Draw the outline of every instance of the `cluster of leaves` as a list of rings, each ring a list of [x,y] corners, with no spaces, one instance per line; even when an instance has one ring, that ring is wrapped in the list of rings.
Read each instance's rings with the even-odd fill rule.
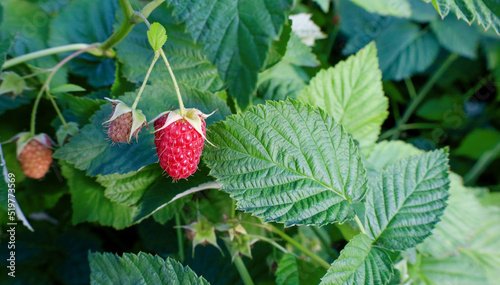
[[[166,0],[147,19],[165,26],[168,37],[163,47],[177,79],[186,107],[195,107],[206,113],[217,112],[207,119],[207,138],[218,147],[205,146],[199,171],[187,180],[174,182],[161,173],[150,131],[143,131],[132,144],[109,144],[102,123],[109,118],[112,109],[102,98],[118,98],[131,106],[154,55],[147,37],[147,25],[139,22],[114,49],[111,57],[83,54],[60,69],[49,86],[66,118],[78,132],[67,141],[60,139],[51,173],[40,182],[24,177],[16,160],[14,145],[2,145],[2,173],[15,172],[17,200],[35,229],[34,233],[18,226],[17,257],[20,284],[80,283],[107,284],[134,282],[153,284],[239,284],[245,263],[252,280],[282,284],[493,284],[500,276],[500,200],[498,194],[500,183],[494,169],[500,167],[500,98],[493,83],[500,75],[500,19],[495,1],[468,1],[374,0],[307,1],[275,0],[230,0],[190,1]],[[0,13],[0,67],[8,59],[47,48],[70,44],[105,42],[119,27],[125,17],[116,1],[1,0]],[[2,73],[0,87],[0,121],[0,141],[4,141],[29,126],[30,103],[48,74],[44,71],[69,54],[63,53],[29,60]],[[164,64],[156,64],[138,106],[149,119],[178,105],[170,75]],[[36,128],[55,135],[61,124],[48,102],[40,103]],[[2,211],[6,211],[6,185],[0,180]],[[136,11],[145,5],[141,1],[130,1]],[[3,263],[9,254],[6,247],[0,249]],[[8,216],[0,213],[3,230]],[[405,115],[416,113],[410,124]],[[468,187],[476,182],[488,187]],[[467,24],[477,22],[484,28]],[[3,265],[2,278],[7,275]]]

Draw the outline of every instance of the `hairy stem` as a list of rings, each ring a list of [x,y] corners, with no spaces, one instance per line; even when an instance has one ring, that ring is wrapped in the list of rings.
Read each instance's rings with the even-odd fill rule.
[[[131,108],[133,110],[135,110],[140,99],[142,93],[146,85],[153,68],[155,64],[159,58],[159,54],[160,53],[156,52],[152,62],[147,72],[144,80],[141,86],[134,102]]]
[[[401,131],[401,126],[405,124],[409,119],[418,106],[425,98],[436,82],[440,79],[443,74],[449,67],[458,57],[458,54],[452,53],[448,57],[439,68],[429,79],[422,88],[416,97],[412,99],[409,105],[405,111],[402,118],[398,122],[395,128],[395,132],[392,134],[391,139],[397,139]]]
[[[254,283],[243,261],[240,256],[236,256],[234,260],[234,263],[241,277],[244,284],[247,285],[254,285]]]
[[[31,117],[30,133],[35,136],[35,130],[36,116],[37,110],[41,97],[45,90],[48,90],[51,81],[55,74],[61,67],[72,59],[85,52],[97,46],[97,44],[94,44],[75,52],[68,56],[57,64],[51,69],[52,71],[47,78],[45,82],[38,93],[33,106]],[[57,108],[56,111],[60,115],[61,121],[65,122],[64,119]]]
[[[490,164],[500,153],[500,140],[495,146],[494,148],[487,151],[482,154],[479,159],[474,165],[471,169],[464,177],[464,184],[469,185],[473,184],[484,171]]]

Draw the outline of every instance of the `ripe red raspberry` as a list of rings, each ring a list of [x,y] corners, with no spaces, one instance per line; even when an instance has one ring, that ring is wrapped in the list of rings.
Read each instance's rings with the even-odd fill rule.
[[[186,178],[195,173],[200,160],[201,154],[203,149],[206,132],[206,125],[203,118],[200,114],[201,124],[201,128],[203,136],[185,119],[181,118],[155,133],[155,144],[161,167],[171,176],[176,179]],[[154,127],[157,130],[163,127],[167,119],[168,115],[163,115],[154,122]]]
[[[42,178],[47,173],[52,162],[52,152],[51,148],[35,139],[31,139],[28,144],[24,147],[18,157],[19,162],[20,160],[21,167],[25,175],[31,178],[38,179]]]

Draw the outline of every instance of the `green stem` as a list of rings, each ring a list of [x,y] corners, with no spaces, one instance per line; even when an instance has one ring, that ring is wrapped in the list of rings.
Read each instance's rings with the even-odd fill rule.
[[[416,97],[412,99],[409,105],[405,111],[402,118],[398,122],[395,128],[396,128],[395,132],[392,134],[391,139],[397,139],[401,131],[401,126],[405,124],[409,119],[418,106],[425,98],[436,82],[440,79],[443,74],[448,68],[459,56],[453,53],[448,56],[448,57],[435,73],[433,74],[422,88]]]
[[[114,33],[104,42],[100,45],[99,49],[104,52],[105,52],[117,44],[127,36],[130,32],[135,24],[131,21],[134,17],[134,11],[131,5],[129,0],[119,0],[120,5],[122,9],[124,15],[124,19],[118,30]]]
[[[364,227],[358,216],[356,214],[355,219],[355,220],[360,230],[363,234],[366,234],[365,228]]]
[[[152,12],[154,10],[161,4],[166,0],[155,0],[150,2],[141,9],[140,14],[144,16],[147,19]],[[142,17],[138,17],[135,14],[133,23],[139,23],[143,20]]]
[[[174,86],[177,96],[179,104],[180,114],[182,116],[184,116],[186,112],[185,109],[181,95],[179,87],[176,80],[175,76],[169,63],[167,59],[163,50],[160,50],[161,55],[166,65],[169,72],[174,85]]]
[[[50,48],[42,50],[16,57],[12,59],[8,60],[3,64],[2,69],[6,69],[21,63],[38,58],[54,54],[70,51],[81,50],[87,48],[91,46],[94,47],[94,45],[84,44],[72,44],[56,47]]]
[[[412,99],[418,96],[417,95],[416,90],[412,81],[411,78],[406,78],[405,80],[405,84],[406,86],[411,99]]]
[[[318,256],[302,245],[282,231],[275,227],[269,224],[270,225],[268,225],[263,226],[268,228],[272,231],[291,244],[310,258],[326,269],[330,269],[330,264]]]
[[[234,263],[241,277],[244,284],[247,285],[254,285],[253,281],[243,261],[240,256],[236,256],[234,260]]]
[[[155,64],[159,58],[159,54],[160,53],[156,52],[152,62],[147,72],[144,80],[141,86],[134,102],[131,108],[133,110],[135,110],[140,99],[142,93],[146,85],[153,68]]]
[[[464,177],[464,182],[466,185],[470,185],[474,183],[478,178],[490,164],[493,160],[495,160],[500,153],[500,140],[494,147],[494,148],[487,151],[482,154],[479,159],[474,165],[471,169]]]
[[[124,20],[117,31],[108,38],[99,48],[103,53],[105,53],[114,46],[123,40],[130,32],[135,25],[136,24],[142,22],[143,18],[137,16],[131,5],[129,0],[119,0],[120,5],[122,9],[124,16]],[[140,13],[146,18],[150,15],[153,10],[157,8],[157,7],[166,0],[156,0],[149,3],[141,9]]]
[[[51,69],[52,71],[48,76],[45,82],[38,93],[33,106],[31,117],[30,131],[31,135],[35,135],[35,130],[36,116],[37,110],[41,97],[45,90],[49,88],[50,83],[55,74],[61,67],[72,59],[83,53],[88,51],[88,50],[96,47],[96,43],[85,48],[75,52],[68,56]],[[61,117],[61,121],[65,121],[59,111],[58,113]],[[58,108],[56,111],[57,112]]]
[[[48,97],[52,104],[56,112],[62,123],[65,127],[67,127],[67,123],[62,114],[54,99],[54,98],[47,90],[46,92],[46,96]]]
[[[185,258],[184,251],[184,245],[183,241],[181,224],[180,217],[179,213],[175,213],[175,217],[176,227],[177,236],[179,251],[179,259],[181,263],[184,261],[184,256]]]
[[[185,109],[180,91],[179,87],[172,69],[166,56],[162,48],[159,51],[163,59],[168,70],[174,85],[174,86],[177,96],[179,104],[180,114],[182,116],[184,116],[186,112]],[[146,17],[140,12],[136,12],[135,15],[143,20],[149,28],[150,24]]]

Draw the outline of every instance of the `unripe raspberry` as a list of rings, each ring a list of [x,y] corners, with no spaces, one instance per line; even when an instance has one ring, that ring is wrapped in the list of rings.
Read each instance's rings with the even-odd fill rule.
[[[112,142],[125,143],[129,143],[131,139],[134,135],[137,139],[138,134],[144,125],[147,127],[146,118],[140,110],[132,109],[122,102],[118,100],[114,100],[107,98],[106,99],[112,102],[113,110],[110,120],[107,121],[108,125],[107,135]]]
[[[17,158],[25,175],[30,178],[39,179],[45,176],[48,171],[53,160],[52,157],[52,151],[51,147],[53,143],[49,136],[43,133],[35,136],[28,132],[24,132],[16,135],[9,141],[16,141],[16,148]]]

